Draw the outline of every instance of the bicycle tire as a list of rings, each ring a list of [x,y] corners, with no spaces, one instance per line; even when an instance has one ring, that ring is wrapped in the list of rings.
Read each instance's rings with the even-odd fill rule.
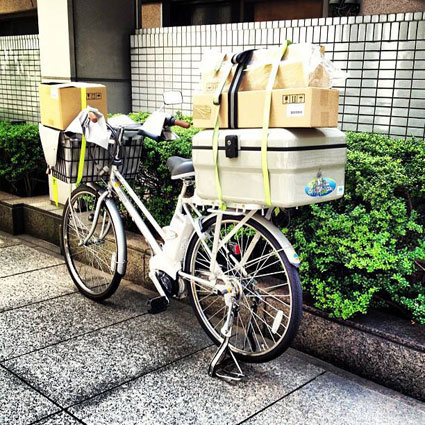
[[[273,236],[265,226],[256,220],[254,215],[246,224],[252,227],[261,233],[271,244],[278,253],[286,272],[290,287],[291,299],[291,313],[285,334],[273,348],[263,353],[242,352],[231,345],[230,346],[236,357],[245,362],[252,363],[260,363],[270,361],[281,355],[289,346],[296,334],[302,317],[302,291],[297,268],[290,263],[278,240]],[[212,329],[212,324],[207,321],[205,316],[200,309],[200,303],[195,292],[195,281],[191,281],[187,283],[188,296],[195,314],[201,326],[213,342],[218,346],[222,341],[222,337],[217,331]],[[184,265],[185,272],[189,274],[193,272],[194,249],[200,245],[198,234],[194,233],[189,242]],[[212,216],[203,223],[203,229],[213,228],[216,220],[216,216]],[[241,220],[242,216],[237,217],[233,216],[224,215],[222,220]]]
[[[78,269],[87,271],[90,267],[87,263],[86,258],[80,261],[74,261],[75,255],[75,246],[71,246],[71,242],[72,238],[70,234],[71,225],[68,224],[72,218],[70,211],[70,205],[69,198],[65,205],[63,213],[61,239],[64,252],[65,261],[67,268],[74,283],[80,292],[86,297],[96,301],[101,301],[107,299],[115,293],[123,276],[117,271],[118,265],[117,260],[111,272],[111,275],[103,288],[99,285],[94,287],[95,289],[100,288],[98,291],[88,286],[86,276],[81,276],[82,272]],[[87,185],[81,185],[71,193],[71,202],[73,206],[81,196],[91,196],[97,200],[100,196],[98,191]],[[116,248],[116,257],[119,247],[119,240],[116,236],[117,223],[114,222],[114,219],[109,210],[108,206],[104,203],[103,207],[107,213],[110,219],[110,225],[112,232],[106,243],[111,244],[115,244]],[[92,266],[94,277],[104,271]],[[101,266],[101,262],[96,263]]]

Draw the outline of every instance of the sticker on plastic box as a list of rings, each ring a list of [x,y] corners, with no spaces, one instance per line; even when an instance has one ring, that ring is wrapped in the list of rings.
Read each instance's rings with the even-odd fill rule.
[[[344,186],[342,185],[340,186],[338,186],[337,189],[337,195],[343,195],[344,193]]]
[[[335,190],[336,186],[336,182],[332,179],[327,177],[323,177],[319,174],[318,177],[310,181],[304,188],[305,192],[308,196],[315,197],[322,197],[326,196],[330,194]]]

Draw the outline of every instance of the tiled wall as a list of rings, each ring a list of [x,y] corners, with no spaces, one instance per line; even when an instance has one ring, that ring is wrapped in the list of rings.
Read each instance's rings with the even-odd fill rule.
[[[219,50],[235,50],[276,45],[287,39],[297,42],[308,42],[319,43],[325,46],[328,57],[349,73],[344,85],[340,87],[340,127],[344,130],[379,132],[395,136],[412,136],[425,137],[425,13],[414,13],[338,18],[331,18],[268,22],[145,29],[141,30],[131,37],[132,85],[133,110],[153,111],[162,104],[162,91],[169,89],[182,90],[184,97],[183,111],[191,114],[191,96],[201,78],[198,68],[202,53],[212,48]]]
[[[38,85],[41,80],[40,61],[40,54],[38,40],[38,35],[28,35],[24,36],[20,36],[0,37],[0,120],[24,120],[27,122],[39,122],[39,117]]]

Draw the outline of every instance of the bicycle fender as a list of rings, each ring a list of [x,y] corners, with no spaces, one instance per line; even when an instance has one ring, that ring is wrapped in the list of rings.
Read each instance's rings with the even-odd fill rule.
[[[279,228],[275,226],[272,222],[268,220],[264,217],[259,214],[256,214],[251,218],[257,221],[265,227],[276,239],[280,244],[288,259],[291,264],[299,269],[300,264],[300,260],[298,255],[292,245],[286,237],[280,230]],[[214,216],[214,214],[210,214],[203,219],[203,222]],[[189,239],[189,241],[191,240],[195,233],[195,231]]]
[[[119,211],[114,201],[110,199],[106,199],[105,203],[107,206],[113,222],[115,229],[117,240],[117,272],[122,276],[124,276],[126,272],[127,260],[127,248],[125,231]]]
[[[286,237],[280,230],[280,229],[271,222],[264,217],[259,214],[255,214],[253,218],[264,226],[277,240],[280,244],[288,259],[291,264],[298,268],[299,268],[300,264],[300,260],[298,255],[292,245]]]

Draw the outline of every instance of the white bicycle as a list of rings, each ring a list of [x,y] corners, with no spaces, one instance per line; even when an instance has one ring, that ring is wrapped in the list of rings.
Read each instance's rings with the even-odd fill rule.
[[[237,360],[256,363],[272,360],[284,352],[296,334],[302,315],[302,293],[298,273],[298,259],[289,241],[271,221],[272,209],[264,210],[260,207],[249,210],[230,208],[224,211],[216,207],[213,202],[201,199],[196,195],[194,167],[191,160],[173,156],[166,161],[172,178],[182,180],[182,188],[170,225],[162,229],[118,170],[122,157],[122,138],[125,128],[111,128],[115,141],[115,151],[110,166],[103,169],[100,176],[107,183],[105,188],[93,183],[83,184],[73,191],[65,207],[63,215],[62,239],[66,263],[71,276],[80,292],[89,298],[99,301],[110,297],[116,290],[126,271],[127,257],[126,234],[117,204],[120,201],[152,249],[152,255],[149,265],[149,276],[158,292],[159,296],[150,300],[150,313],[158,313],[166,309],[171,297],[181,298],[188,295],[194,311],[203,329],[219,348],[209,367],[209,375],[238,381],[243,375]],[[184,122],[168,116],[159,136],[149,133],[137,124],[138,134],[157,140],[167,140],[173,125],[188,126]],[[139,210],[158,235],[153,234],[140,215]]]

